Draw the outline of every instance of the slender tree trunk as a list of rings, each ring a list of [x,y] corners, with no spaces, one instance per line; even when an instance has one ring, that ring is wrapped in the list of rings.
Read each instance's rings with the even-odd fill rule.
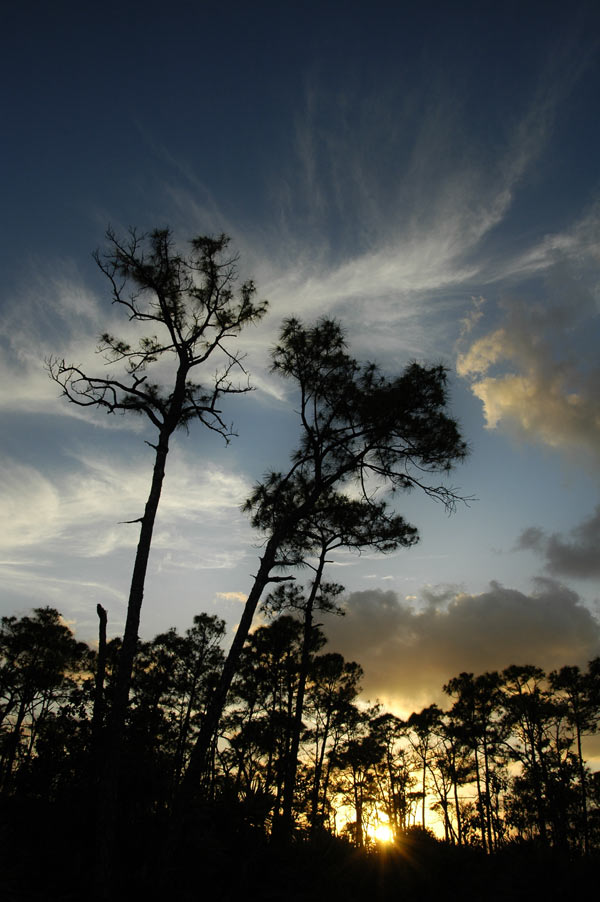
[[[206,764],[209,750],[223,712],[230,687],[236,672],[244,645],[250,630],[255,613],[262,594],[268,583],[284,581],[291,577],[271,577],[270,573],[275,565],[280,546],[312,509],[321,495],[336,480],[331,477],[328,484],[319,479],[310,495],[281,526],[275,529],[266,543],[265,552],[260,561],[260,566],[249,595],[233,641],[223,667],[220,677],[209,704],[183,780],[178,807],[182,806],[184,798],[188,801],[196,794],[201,775]],[[345,475],[343,470],[335,475],[337,479]]]
[[[455,762],[453,765],[453,788],[455,807],[456,812],[457,834],[458,845],[462,845],[462,819],[460,809],[460,805],[458,793],[458,776]]]
[[[476,743],[474,745],[474,754],[477,792],[477,805],[479,814],[480,826],[482,845],[485,852],[491,851],[488,847],[487,842],[487,838],[485,816],[485,809],[481,784],[481,777],[479,759],[478,747]]]
[[[321,782],[327,742],[329,737],[330,724],[331,718],[331,711],[327,710],[326,718],[320,748],[316,759],[311,808],[311,835],[315,835],[318,824],[318,813],[320,798]]]
[[[236,672],[243,647],[249,633],[253,618],[261,596],[267,584],[273,580],[270,573],[274,566],[280,542],[279,534],[274,534],[267,543],[252,589],[249,595],[233,641],[226,659],[218,682],[208,706],[183,779],[179,795],[181,804],[184,800],[189,800],[196,795],[201,778],[207,763],[209,751],[223,711],[231,684]]]
[[[303,640],[299,676],[290,749],[286,765],[283,806],[278,832],[281,837],[288,837],[292,831],[292,821],[293,803],[298,761],[298,757],[304,707],[305,692],[309,668],[312,643],[313,627],[312,614],[317,593],[319,589],[325,564],[326,548],[320,554],[319,562],[308,599],[304,609],[304,617]]]
[[[492,821],[491,798],[491,782],[489,762],[489,753],[487,739],[487,734],[484,727],[483,742],[484,764],[485,786],[485,798],[486,820],[486,825],[488,846],[490,853],[493,851],[494,845],[492,834]]]
[[[184,715],[183,722],[180,727],[177,745],[175,769],[174,792],[179,784],[184,765],[186,742],[189,734],[193,707],[196,699],[197,685],[199,681],[202,663],[199,663],[196,671],[194,672],[192,685],[190,689]]]
[[[583,846],[585,855],[589,855],[589,836],[588,821],[587,798],[587,789],[585,769],[585,764],[582,753],[581,730],[580,718],[576,712],[575,718],[578,764],[578,768],[580,777],[583,837]]]
[[[331,781],[332,767],[332,762],[331,757],[329,757],[325,768],[324,773],[320,796],[321,796],[320,801],[322,817],[322,822],[324,822],[325,815],[328,803],[328,799],[329,785]]]
[[[355,811],[356,815],[356,835],[355,839],[357,847],[362,849],[364,845],[363,816],[363,807],[362,788],[359,784],[359,781],[355,773],[353,774],[354,786]]]
[[[531,727],[528,731],[531,753],[531,775],[533,783],[536,803],[538,823],[538,828],[541,840],[545,848],[548,844],[548,835],[546,817],[546,813],[544,808],[542,784],[543,762],[542,758],[538,759],[535,735],[535,728]]]
[[[387,754],[387,768],[389,788],[389,813],[388,815],[392,831],[393,842],[398,842],[400,832],[399,815],[399,783],[394,774],[393,761],[390,753]]]
[[[99,638],[94,699],[92,722],[92,741],[94,753],[96,760],[96,772],[99,764],[98,756],[103,725],[105,708],[104,687],[106,669],[107,623],[107,612],[99,603],[96,608],[99,619]]]
[[[426,749],[423,758],[423,767],[422,790],[423,797],[422,800],[422,826],[424,830],[426,827],[426,785],[427,763],[427,751]]]
[[[156,450],[156,455],[150,492],[146,504],[142,519],[129,596],[126,621],[116,680],[111,721],[112,740],[120,738],[128,705],[132,674],[137,645],[142,603],[153,532],[162,489],[169,446],[170,433],[165,430],[160,435]]]
[[[150,490],[141,522],[141,526],[130,589],[126,623],[118,666],[105,747],[106,753],[102,768],[98,804],[96,848],[96,894],[98,899],[109,900],[114,899],[114,880],[119,776],[124,739],[125,721],[137,642],[146,575],[154,526],[164,479],[171,430],[164,428],[159,435]]]

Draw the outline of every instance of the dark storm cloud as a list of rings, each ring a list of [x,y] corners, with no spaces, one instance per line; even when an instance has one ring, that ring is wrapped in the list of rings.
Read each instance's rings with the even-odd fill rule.
[[[600,505],[598,505],[593,515],[572,529],[569,534],[570,538],[565,538],[557,533],[549,534],[539,527],[530,527],[522,532],[517,541],[516,549],[531,550],[543,556],[546,569],[554,575],[588,579],[598,578],[600,574]]]
[[[437,594],[433,605],[428,598],[423,608],[400,599],[394,591],[369,590],[349,594],[345,605],[346,617],[334,619],[325,625],[332,649],[338,650],[348,659],[357,660],[364,668],[364,695],[390,700],[405,709],[414,709],[440,697],[442,684],[463,671],[481,672],[504,668],[512,664],[535,664],[549,670],[570,663],[583,665],[600,652],[600,624],[575,592],[551,579],[537,579],[534,593],[528,595],[492,582],[487,592],[477,595],[454,592],[452,598],[440,604]]]

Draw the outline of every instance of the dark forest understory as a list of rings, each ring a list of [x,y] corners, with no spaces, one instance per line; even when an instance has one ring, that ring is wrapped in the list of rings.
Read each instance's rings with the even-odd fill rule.
[[[163,900],[231,902],[239,900],[285,900],[289,902],[315,902],[379,900],[447,900],[451,902],[559,900],[593,892],[600,862],[598,856],[566,857],[529,843],[514,843],[489,856],[479,848],[451,846],[416,828],[409,831],[398,845],[380,844],[367,850],[356,849],[348,841],[324,835],[318,839],[280,846],[268,841],[259,830],[237,830],[208,815],[209,828],[181,847],[170,863],[165,862],[160,830],[152,829],[158,825],[139,825],[132,850],[140,865],[116,871],[114,900]],[[2,822],[0,895],[5,902],[67,902],[93,898],[90,812],[71,810],[62,812],[52,805],[18,803],[2,807]]]

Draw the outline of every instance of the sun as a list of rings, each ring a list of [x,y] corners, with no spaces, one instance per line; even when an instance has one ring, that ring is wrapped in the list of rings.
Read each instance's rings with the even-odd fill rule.
[[[393,842],[393,834],[391,829],[389,825],[384,823],[380,823],[375,829],[373,833],[373,837],[377,842],[384,843],[388,843]]]

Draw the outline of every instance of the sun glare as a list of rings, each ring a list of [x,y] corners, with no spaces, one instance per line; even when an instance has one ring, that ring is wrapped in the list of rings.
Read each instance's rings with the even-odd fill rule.
[[[376,841],[382,843],[387,843],[393,841],[393,836],[392,831],[389,825],[385,824],[379,824],[376,828],[373,835]]]

